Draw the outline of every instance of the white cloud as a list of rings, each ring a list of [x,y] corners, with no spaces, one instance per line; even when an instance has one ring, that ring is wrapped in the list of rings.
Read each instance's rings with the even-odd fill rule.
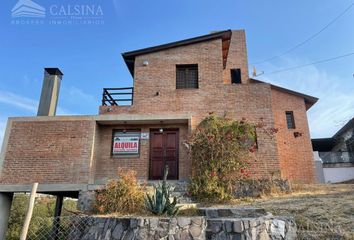
[[[320,99],[309,111],[308,114],[311,136],[315,138],[320,137],[330,137],[338,130],[349,120],[354,116],[354,86],[353,82],[349,83],[346,79],[342,79],[321,69],[320,66],[311,66],[295,70],[274,74],[259,76],[258,78],[277,85],[317,97]],[[283,63],[278,65],[265,65],[265,69],[280,69],[289,66],[299,65],[309,61],[296,59],[284,59]]]
[[[0,107],[2,103],[3,104],[23,110],[28,113],[35,115],[37,114],[37,110],[39,101],[23,96],[13,92],[9,91],[0,90]],[[71,87],[68,89],[62,89],[63,94],[68,94],[70,98],[76,99],[78,96],[85,104],[90,103],[96,104],[97,102],[94,96],[85,93],[80,89],[75,87]],[[6,128],[6,123],[8,119],[4,118],[7,114],[2,111],[3,116],[0,117],[0,148],[2,143]],[[71,111],[58,106],[57,111],[57,115],[76,115]],[[28,76],[24,76],[24,81],[28,80]]]
[[[77,99],[78,98],[82,100],[86,104],[89,103],[87,102],[96,104],[97,103],[97,99],[93,96],[84,92],[84,91],[76,87],[72,86],[67,90],[68,89],[64,89],[64,91],[67,91],[73,99]]]
[[[25,97],[12,92],[0,90],[0,103],[1,103],[13,106],[34,114],[36,115],[39,102],[40,101]],[[70,111],[59,107],[57,109],[57,114],[60,115],[70,115],[74,114]]]
[[[0,90],[0,103],[4,103],[10,105],[35,113],[37,110],[38,105],[38,101],[25,97],[19,95],[8,91],[4,91]]]

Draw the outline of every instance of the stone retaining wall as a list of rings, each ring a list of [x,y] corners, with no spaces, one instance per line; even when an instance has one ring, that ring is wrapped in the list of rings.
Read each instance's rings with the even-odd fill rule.
[[[206,221],[205,217],[189,217],[165,218],[152,217],[126,218],[106,218],[96,217],[89,219],[93,217],[83,217],[76,220],[77,222],[72,225],[81,226],[86,226],[83,228],[77,228],[69,234],[68,240],[77,240],[75,239],[88,240],[94,239],[101,240],[118,240],[122,239],[126,240],[165,239],[171,240],[200,239],[205,239]]]
[[[258,239],[262,240],[275,239],[279,240],[286,239],[296,239],[296,225],[291,218],[279,217],[268,217],[266,218],[255,218],[233,219],[208,219],[207,224],[206,235],[204,239],[212,239],[223,240],[230,239],[234,240],[239,239],[247,239],[253,240]]]
[[[72,229],[68,240],[80,239],[85,240],[97,239],[98,240],[118,240],[122,239],[127,240],[157,239],[176,240],[184,240],[193,239],[197,240],[212,239],[214,240],[239,239],[251,240],[256,239],[266,240],[271,239],[286,239],[290,240],[296,238],[296,226],[294,222],[291,218],[281,217],[277,217],[267,214],[266,216],[250,218],[222,217],[211,218],[203,216],[191,217],[160,218],[156,217],[109,218],[107,217],[81,217],[75,221],[81,221],[72,226],[84,226],[84,227]]]

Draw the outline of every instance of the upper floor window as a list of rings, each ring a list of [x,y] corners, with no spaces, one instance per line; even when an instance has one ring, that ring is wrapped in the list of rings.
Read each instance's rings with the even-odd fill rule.
[[[230,70],[231,74],[231,83],[234,84],[240,84],[241,82],[241,69],[237,68],[239,69],[232,69]]]
[[[288,129],[295,129],[295,124],[294,115],[293,111],[286,111],[286,120]]]
[[[176,89],[179,89],[198,88],[198,65],[196,64],[192,64],[190,65],[176,65]]]

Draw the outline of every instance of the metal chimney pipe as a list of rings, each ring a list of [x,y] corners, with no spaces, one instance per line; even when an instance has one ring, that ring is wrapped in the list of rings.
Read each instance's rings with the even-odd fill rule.
[[[57,68],[45,68],[44,71],[44,78],[43,82],[41,95],[38,110],[37,116],[54,116],[56,115],[56,111],[59,93],[61,80],[62,80],[63,73]]]

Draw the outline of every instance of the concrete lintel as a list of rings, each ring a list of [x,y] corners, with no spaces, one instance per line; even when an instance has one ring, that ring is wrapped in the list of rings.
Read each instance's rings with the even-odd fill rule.
[[[51,192],[49,193],[58,192],[62,192],[69,191],[67,192],[74,191],[87,191],[88,189],[88,185],[86,184],[39,184],[37,192],[42,193]],[[4,185],[0,185],[0,192],[30,192],[32,187],[32,184],[2,184]]]
[[[91,184],[87,186],[87,190],[90,191],[92,191],[100,189],[104,187],[104,184]]]
[[[83,115],[61,116],[46,116],[24,117],[10,117],[9,120],[14,121],[86,121],[96,121],[100,123],[116,121],[131,121],[144,122],[152,121],[157,122],[164,121],[164,123],[170,121],[177,121],[184,122],[188,123],[193,116],[189,114],[110,114],[108,115]]]
[[[86,121],[84,120],[91,121],[95,121],[96,119],[96,115],[72,115],[68,116],[43,116],[23,117],[10,117],[7,119],[14,121],[26,122],[26,121],[30,122],[35,121]]]
[[[188,124],[192,116],[187,114],[121,114],[115,115],[111,114],[113,115],[99,115],[96,121],[100,124],[104,125],[119,124],[161,124],[162,121],[163,123],[164,124]]]

